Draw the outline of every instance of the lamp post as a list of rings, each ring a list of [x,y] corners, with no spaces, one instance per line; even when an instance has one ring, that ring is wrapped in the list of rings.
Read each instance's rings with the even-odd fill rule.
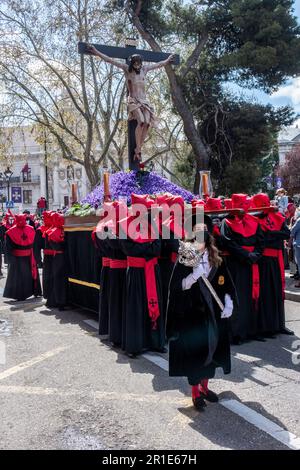
[[[10,186],[10,180],[13,174],[13,172],[8,166],[7,168],[4,172],[4,174],[7,184],[7,197],[8,203],[10,200],[10,190],[9,192]]]
[[[43,129],[44,139],[44,159],[45,169],[46,187],[46,200],[48,204],[49,199],[49,195],[48,180],[48,167],[47,162],[48,164],[47,158],[48,154],[47,153],[47,137],[45,128]]]
[[[0,181],[1,189],[0,198],[2,213],[3,211],[3,204],[5,201],[5,197],[3,193],[2,192],[2,185],[4,182],[4,176],[2,172],[0,172]]]

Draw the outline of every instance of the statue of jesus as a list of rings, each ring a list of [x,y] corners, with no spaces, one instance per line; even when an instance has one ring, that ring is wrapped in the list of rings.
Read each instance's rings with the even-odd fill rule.
[[[170,63],[174,60],[175,55],[171,55],[165,60],[149,65],[144,65],[140,54],[135,54],[131,56],[129,65],[120,62],[100,52],[93,45],[88,45],[87,49],[89,53],[102,59],[122,69],[125,74],[128,93],[128,120],[137,120],[137,125],[135,135],[136,145],[134,159],[141,160],[141,149],[147,135],[149,128],[156,126],[156,118],[154,114],[154,109],[148,101],[146,96],[145,83],[145,78],[147,73],[152,70],[160,68]]]

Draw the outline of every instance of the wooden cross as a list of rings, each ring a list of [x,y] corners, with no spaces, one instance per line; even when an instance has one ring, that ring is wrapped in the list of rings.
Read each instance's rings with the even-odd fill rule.
[[[159,62],[167,59],[171,55],[167,53],[136,49],[136,40],[126,40],[126,47],[120,47],[103,45],[93,44],[94,47],[101,52],[109,57],[123,59],[129,64],[129,58],[134,54],[138,54],[142,56],[143,61],[150,62]],[[137,120],[128,120],[128,152],[129,170],[139,170],[139,161],[134,159],[134,153],[136,145],[135,138],[135,131],[137,124]],[[78,52],[81,54],[86,54],[91,55],[87,48],[87,43],[79,42],[78,45]],[[179,55],[175,55],[172,65],[180,65]]]

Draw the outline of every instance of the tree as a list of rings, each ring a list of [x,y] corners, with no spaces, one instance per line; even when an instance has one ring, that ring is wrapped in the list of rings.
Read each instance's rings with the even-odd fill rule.
[[[279,168],[279,174],[283,179],[283,185],[288,191],[288,193],[292,195],[297,193],[298,195],[300,192],[300,144],[296,144],[291,151],[286,154],[285,159],[285,164]]]
[[[274,92],[287,78],[297,76],[300,71],[300,30],[292,10],[293,0],[224,0],[188,1],[172,0],[168,1],[114,0],[108,3],[117,10],[124,9],[133,25],[152,50],[161,51],[168,43],[168,50],[171,43],[181,53],[182,63],[180,69],[176,70],[170,65],[166,67],[172,101],[176,111],[182,119],[185,134],[192,148],[196,164],[196,171],[210,167],[214,157],[210,145],[203,134],[203,123],[213,102],[219,108],[223,84],[231,80],[245,88],[250,87],[259,88],[267,92]]]
[[[90,37],[107,41],[110,37],[105,25],[105,19],[110,26],[110,34],[114,34],[116,43],[121,36],[119,30],[121,26],[120,18],[115,15],[114,20],[103,12],[101,2],[94,0],[62,1],[54,0],[38,1],[24,0],[19,1],[3,0],[0,10],[1,38],[0,73],[5,92],[1,114],[3,126],[27,124],[38,124],[38,129],[45,128],[52,139],[52,153],[58,152],[64,158],[84,166],[92,186],[98,183],[99,175],[98,166],[108,158],[117,168],[121,168],[124,154],[124,139],[115,139],[119,127],[125,119],[125,110],[123,100],[125,90],[123,76],[109,65],[78,55],[76,48],[77,40],[89,41]]]

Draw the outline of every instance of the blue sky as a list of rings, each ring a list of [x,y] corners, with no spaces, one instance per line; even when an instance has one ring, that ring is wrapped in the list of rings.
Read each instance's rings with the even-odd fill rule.
[[[284,85],[275,93],[271,95],[268,95],[262,92],[255,90],[245,93],[246,96],[252,96],[257,99],[257,101],[264,103],[270,103],[276,107],[277,106],[289,105],[293,107],[296,112],[300,114],[300,77],[289,81]],[[300,24],[300,0],[295,0],[294,5],[294,12],[298,19]],[[298,125],[300,125],[300,118],[297,122]]]

